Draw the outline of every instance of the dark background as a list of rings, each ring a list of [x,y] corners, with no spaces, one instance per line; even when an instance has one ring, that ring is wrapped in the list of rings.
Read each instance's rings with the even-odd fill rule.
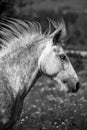
[[[82,87],[77,94],[70,94],[60,93],[54,83],[48,79],[44,78],[40,79],[34,88],[26,98],[24,103],[23,112],[22,112],[20,121],[15,126],[14,130],[67,130],[87,130],[87,66],[87,53],[86,55],[87,47],[87,0],[0,0],[0,16],[3,17],[7,16],[10,17],[22,19],[27,19],[31,21],[38,21],[40,22],[43,29],[43,31],[48,27],[48,23],[47,18],[50,18],[56,21],[62,17],[64,18],[67,28],[68,35],[68,39],[66,43],[65,48],[69,52],[68,55],[76,71],[79,76],[82,86]],[[85,56],[82,55],[82,51],[85,51]],[[72,55],[71,50],[75,51]],[[79,53],[76,52],[79,50]]]
[[[85,0],[43,0],[45,1],[39,0],[0,0],[0,15],[1,17],[4,16],[12,17],[22,19],[27,19],[31,21],[35,20],[40,22],[42,26],[43,30],[45,30],[48,26],[47,18],[52,18],[50,19],[58,20],[62,15],[66,23],[67,27],[69,40],[67,44],[69,45],[67,47],[70,49],[77,49],[86,50],[87,48],[86,44],[87,40],[87,32],[86,34],[87,28],[87,1]]]

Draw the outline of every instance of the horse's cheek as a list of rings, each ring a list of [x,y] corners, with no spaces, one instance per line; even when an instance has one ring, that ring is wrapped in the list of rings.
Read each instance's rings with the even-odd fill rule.
[[[50,76],[58,73],[61,69],[61,62],[56,58],[55,54],[51,54],[47,55],[47,56],[44,60],[43,68],[46,74],[50,75]]]

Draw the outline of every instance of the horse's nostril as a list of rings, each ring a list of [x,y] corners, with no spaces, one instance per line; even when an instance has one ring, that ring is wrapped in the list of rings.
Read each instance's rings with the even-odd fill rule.
[[[76,85],[76,90],[77,92],[80,87],[80,82],[77,82]]]

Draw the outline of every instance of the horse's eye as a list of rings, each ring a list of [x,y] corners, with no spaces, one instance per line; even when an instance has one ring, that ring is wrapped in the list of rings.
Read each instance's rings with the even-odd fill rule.
[[[63,54],[59,55],[59,57],[63,60],[67,59],[65,58],[67,57]]]

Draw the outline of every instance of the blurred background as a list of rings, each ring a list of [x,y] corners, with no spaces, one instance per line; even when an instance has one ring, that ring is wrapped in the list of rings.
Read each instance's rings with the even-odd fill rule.
[[[20,130],[18,129],[25,130],[87,130],[87,0],[0,0],[0,17],[2,17],[6,16],[21,19],[26,19],[32,21],[37,21],[41,24],[43,31],[48,28],[48,23],[47,19],[50,18],[56,21],[62,17],[64,18],[66,24],[68,35],[68,39],[65,46],[65,49],[76,71],[79,76],[82,86],[82,87],[77,94],[67,94],[58,92],[58,89],[53,82],[48,79],[44,78],[41,78],[35,86],[33,90],[28,95],[25,100],[23,110],[20,121],[17,124],[14,129],[15,130]]]

